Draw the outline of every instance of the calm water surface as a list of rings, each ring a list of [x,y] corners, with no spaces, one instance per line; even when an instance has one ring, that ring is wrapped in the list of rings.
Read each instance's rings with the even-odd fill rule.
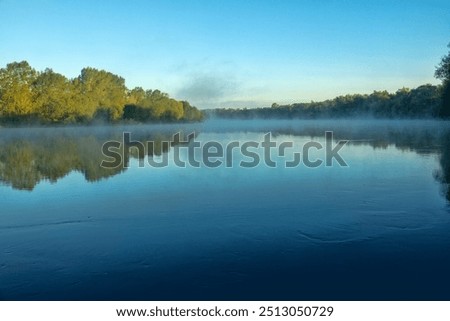
[[[450,143],[450,123],[431,121],[210,121],[200,124],[182,125],[110,126],[46,129],[0,129],[0,299],[7,300],[250,300],[437,299],[450,300]],[[123,131],[129,131],[135,140],[161,142],[180,130],[185,135],[195,130],[197,142],[217,141],[224,145],[231,141],[262,141],[265,133],[271,132],[276,142],[291,141],[298,147],[311,140],[323,142],[325,130],[332,130],[336,139],[350,139],[340,154],[350,166],[308,168],[303,165],[293,168],[259,166],[250,169],[237,166],[244,157],[234,153],[234,168],[176,167],[171,160],[167,168],[139,168],[139,159],[132,155],[125,160],[128,167],[109,170],[100,167],[102,144],[107,140],[120,139]],[[158,159],[173,152],[162,147],[149,157]]]

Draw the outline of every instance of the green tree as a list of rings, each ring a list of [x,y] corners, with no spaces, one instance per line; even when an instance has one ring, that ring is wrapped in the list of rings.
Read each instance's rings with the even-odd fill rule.
[[[129,91],[127,97],[127,104],[132,105],[141,105],[143,101],[145,98],[146,94],[145,90],[141,87],[135,87],[135,88]]]
[[[182,101],[183,107],[183,120],[188,121],[200,121],[204,119],[204,115],[200,110],[195,107],[191,106],[188,101]]]
[[[35,93],[35,101],[34,101],[36,112],[43,120],[51,122],[61,122],[74,121],[78,115],[76,103],[74,99],[75,93],[73,83],[64,76],[50,69],[46,69],[45,71],[39,74],[33,84],[33,89]]]
[[[0,69],[0,121],[10,121],[35,120],[52,123],[87,122],[100,119],[108,121],[117,121],[123,119],[130,119],[138,121],[165,121],[200,120],[204,115],[196,108],[171,98],[167,94],[157,90],[145,90],[140,87],[128,90],[122,77],[106,71],[89,67],[82,69],[81,73],[76,79],[68,79],[63,75],[47,68],[42,72],[36,72],[26,61],[9,63],[5,68]]]
[[[75,84],[84,100],[82,102],[85,106],[85,116],[92,119],[97,111],[107,111],[109,120],[117,120],[122,117],[123,109],[126,102],[126,95],[127,91],[125,85],[125,80],[121,77],[106,71],[88,67],[81,70],[81,74],[75,82]]]
[[[125,119],[132,119],[140,121],[158,120],[169,121],[177,121],[182,119],[184,115],[184,110],[183,103],[167,96],[169,95],[158,90],[148,90],[144,92],[142,88],[139,87],[134,89],[129,93],[128,98],[129,104],[125,107],[124,116]]]
[[[443,81],[442,106],[439,111],[439,116],[443,118],[450,118],[450,52],[445,56],[443,57],[440,63],[436,68],[435,77]],[[450,49],[450,44],[448,46]]]
[[[31,85],[36,78],[37,72],[25,61],[20,62],[15,62],[7,64],[6,68],[0,69],[0,115],[13,118],[30,115],[34,113],[33,104],[34,99]]]

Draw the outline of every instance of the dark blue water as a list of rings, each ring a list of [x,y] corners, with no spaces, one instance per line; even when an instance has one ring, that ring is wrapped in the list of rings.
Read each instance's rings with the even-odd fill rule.
[[[374,300],[450,300],[450,213],[448,187],[450,172],[449,123],[428,121],[386,121],[307,121],[225,122],[210,121],[197,125],[144,126],[61,129],[0,129],[0,262],[0,300]],[[237,163],[244,158],[236,153],[232,167],[206,168],[178,168],[171,162],[168,168],[139,168],[139,160],[131,157],[128,168],[107,172],[98,168],[102,143],[126,130],[136,137],[168,137],[180,128],[185,132],[195,130],[199,142],[262,141],[264,133],[271,132],[276,142],[291,141],[298,146],[312,140],[324,143],[324,130],[333,130],[336,139],[352,140],[340,152],[349,166],[308,168],[303,165],[293,168],[259,166],[255,168],[240,168]]]

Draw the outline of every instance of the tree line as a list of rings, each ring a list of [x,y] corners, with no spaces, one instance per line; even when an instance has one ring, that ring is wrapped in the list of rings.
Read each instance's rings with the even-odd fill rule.
[[[391,118],[431,118],[439,116],[442,103],[442,86],[435,86],[427,84],[411,90],[407,88],[403,88],[394,93],[390,93],[386,91],[375,91],[371,94],[367,95],[358,94],[341,96],[320,102],[298,103],[287,105],[279,105],[275,103],[270,107],[265,107],[253,109],[241,108],[242,109],[230,108],[225,108],[212,110],[208,111],[208,115],[223,118],[304,118],[360,117]]]
[[[367,95],[358,94],[341,96],[321,102],[299,103],[287,105],[279,105],[275,103],[270,107],[251,109],[244,108],[240,109],[228,108],[209,110],[207,115],[225,118],[317,118],[342,117],[365,117],[369,116],[379,118],[450,118],[450,52],[443,57],[435,72],[435,77],[442,80],[442,84],[437,86],[429,84],[423,85],[414,89],[402,88],[393,93],[385,91],[375,91],[371,94]]]
[[[177,121],[202,121],[203,113],[186,101],[178,101],[158,90],[145,90],[139,86],[131,90],[126,87],[124,78],[107,71],[88,67],[82,69],[78,77],[70,79],[48,68],[43,71],[37,71],[25,61],[8,63],[5,68],[0,69],[0,121],[11,123],[33,122],[50,123],[87,123],[99,120],[113,122],[126,120],[139,122],[162,121],[172,122]]]
[[[89,67],[82,69],[78,77],[70,79],[48,68],[43,71],[36,71],[26,61],[10,63],[0,70],[0,122],[5,123],[41,122],[46,123],[87,123],[99,120],[112,122],[123,121],[151,122],[202,121],[205,114],[185,101],[178,101],[158,90],[145,90],[139,86],[131,90],[126,87],[124,78],[107,71]],[[416,118],[450,118],[450,51],[436,68],[435,77],[443,81],[441,85],[426,84],[413,89],[403,88],[391,93],[384,91],[376,91],[368,95],[355,94],[342,96],[320,102],[298,103],[287,105],[279,105],[275,103],[270,107],[251,109],[222,108],[208,111],[207,115],[225,118],[315,118],[342,117]]]

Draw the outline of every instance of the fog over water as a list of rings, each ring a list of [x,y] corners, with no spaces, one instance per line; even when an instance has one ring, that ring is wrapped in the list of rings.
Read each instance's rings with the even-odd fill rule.
[[[131,125],[47,128],[0,128],[0,204],[0,299],[98,299],[167,300],[190,299],[312,300],[369,299],[449,299],[450,241],[450,122],[429,120],[225,120],[211,119],[202,123],[157,125]],[[261,162],[253,168],[244,168],[238,165],[249,158],[237,151],[233,153],[232,167],[177,167],[173,160],[175,144],[168,148],[161,142],[172,140],[174,134],[180,132],[182,140],[195,131],[195,135],[182,149],[181,159],[188,160],[187,147],[197,141],[202,144],[213,141],[225,146],[231,142],[262,142],[269,131],[275,144],[291,141],[296,148],[313,141],[326,145],[325,131],[333,131],[334,145],[339,140],[349,140],[340,153],[349,166],[321,166],[312,169],[302,164],[292,169],[281,166],[271,167]],[[155,145],[153,153],[146,149],[142,160],[133,147],[122,165],[113,169],[101,168],[102,146],[107,140],[123,141],[123,132],[129,132],[133,140],[141,142],[153,141]],[[148,158],[161,159],[165,155],[169,156],[168,167],[155,168],[148,165]],[[281,157],[274,149],[271,155],[276,162],[293,158],[294,148]],[[322,156],[322,150],[314,150],[310,156],[314,159]],[[264,150],[259,146],[253,150],[263,160]],[[202,149],[196,149],[194,157],[203,161]]]

